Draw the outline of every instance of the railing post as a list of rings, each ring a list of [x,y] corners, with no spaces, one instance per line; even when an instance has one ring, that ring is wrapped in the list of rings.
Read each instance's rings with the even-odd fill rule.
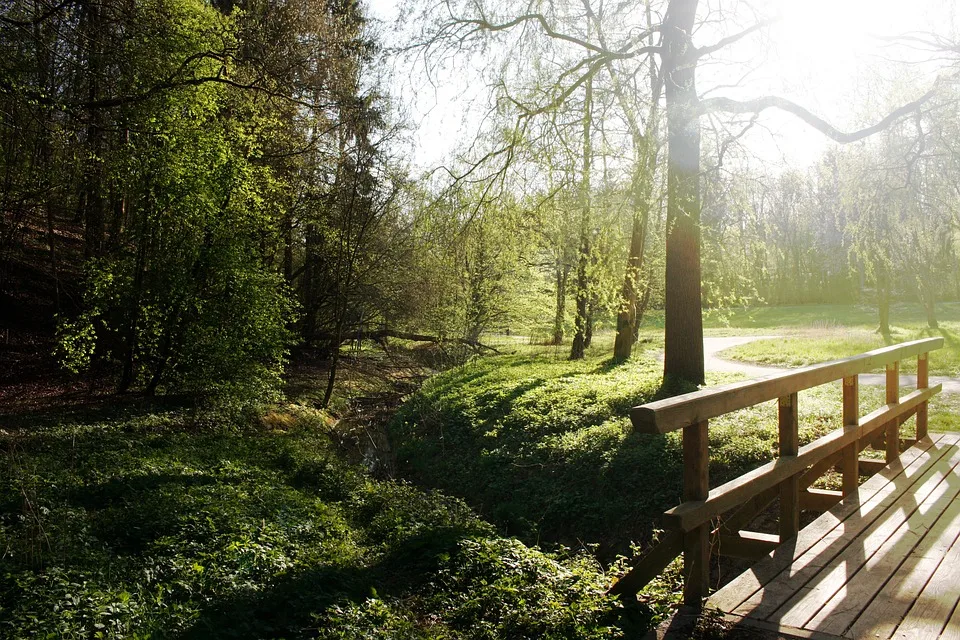
[[[886,367],[886,404],[899,404],[899,361],[888,364]],[[885,426],[886,455],[885,456],[886,462],[889,464],[899,456],[899,425],[897,420],[893,420]]]
[[[846,496],[856,492],[859,482],[859,440],[855,440],[842,450],[842,494]],[[859,424],[859,380],[858,375],[843,378],[843,427],[855,426]]]
[[[779,431],[779,457],[797,456],[799,448],[798,425],[798,393],[794,393],[779,398],[778,405]],[[779,533],[781,542],[794,537],[799,532],[799,483],[800,475],[796,474],[780,483],[780,510]]]
[[[700,501],[708,499],[709,489],[709,476],[708,421],[702,421],[683,428],[682,436],[683,456],[683,501]],[[706,523],[684,534],[684,604],[700,609],[709,589],[710,567],[710,524]]]
[[[929,387],[929,366],[928,353],[923,353],[918,355],[917,376],[917,389],[925,389]],[[916,416],[916,439],[919,440],[927,436],[928,426],[928,402],[923,402],[918,408]]]

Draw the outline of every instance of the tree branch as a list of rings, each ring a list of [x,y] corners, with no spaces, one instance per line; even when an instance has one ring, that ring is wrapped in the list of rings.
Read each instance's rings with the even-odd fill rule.
[[[723,97],[710,98],[699,102],[698,115],[717,112],[740,113],[757,113],[770,108],[775,108],[792,114],[833,140],[843,144],[854,142],[865,138],[885,129],[903,117],[917,110],[936,95],[943,78],[938,78],[931,89],[918,98],[892,111],[879,121],[871,126],[848,133],[841,131],[822,118],[803,107],[789,100],[776,96],[768,96],[746,101],[739,101]]]
[[[711,45],[702,47],[695,49],[694,54],[694,59],[700,59],[736,42],[757,31],[779,20],[779,17],[776,17],[760,21],[740,32],[726,37]]]

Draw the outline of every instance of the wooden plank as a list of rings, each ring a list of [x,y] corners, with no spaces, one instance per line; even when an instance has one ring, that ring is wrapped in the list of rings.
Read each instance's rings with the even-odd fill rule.
[[[800,510],[800,495],[799,486],[800,472],[787,478],[780,483],[780,500],[779,539],[785,540],[794,537],[799,530]],[[798,419],[798,394],[794,393],[779,399],[778,406],[779,456],[796,456],[799,450]]]
[[[833,533],[843,522],[856,514],[863,521],[868,521],[871,516],[885,507],[885,501],[892,501],[899,497],[923,472],[930,461],[946,455],[948,447],[939,444],[943,434],[932,434],[931,438],[923,439],[917,447],[905,452],[898,461],[860,486],[859,493],[860,501],[848,501],[839,505],[800,531],[796,539],[783,544],[766,558],[743,573],[711,596],[710,604],[726,612],[732,612],[785,569],[798,557]]]
[[[801,509],[824,512],[829,510],[839,503],[843,497],[843,493],[839,491],[816,489],[808,489],[801,493],[800,499]]]
[[[699,610],[709,591],[710,563],[710,527],[706,522],[696,527],[684,531],[684,590],[683,599],[685,604]],[[683,497],[685,501],[703,501],[709,496],[709,441],[707,421],[702,421],[683,428],[682,439],[684,468],[683,473]]]
[[[940,637],[941,640],[960,640],[960,606],[958,606],[951,615]]]
[[[785,456],[762,466],[710,491],[706,500],[688,501],[667,511],[665,516],[672,526],[688,531],[745,502],[753,496],[780,483],[787,478],[800,472],[885,424],[902,412],[907,411],[940,391],[941,385],[924,390],[917,390],[904,397],[902,403],[895,405],[886,405],[861,418],[858,425],[848,425],[832,432],[800,448],[797,456]]]
[[[955,526],[952,531],[953,543],[943,557],[942,561],[895,632],[893,638],[932,638],[937,636],[945,626],[956,608],[960,594],[957,589],[960,578],[960,542],[956,537],[957,530]]]
[[[643,433],[666,433],[689,425],[803,390],[881,367],[892,361],[897,361],[943,347],[943,338],[938,337],[918,340],[882,348],[852,357],[802,368],[795,371],[705,389],[632,408],[630,414],[634,427]]]
[[[717,552],[721,555],[751,560],[762,558],[776,548],[780,543],[780,537],[776,535],[750,531],[740,531],[736,534],[729,534],[723,533],[718,536]]]
[[[770,622],[746,618],[732,614],[724,614],[724,619],[734,631],[741,629],[746,629],[752,631],[766,632],[773,635],[762,634],[762,638],[775,637],[779,640],[793,639],[795,638],[809,640],[847,640],[844,638],[816,631],[795,628]],[[749,637],[753,637],[752,633]]]
[[[890,507],[924,483],[940,480],[931,466],[936,461],[957,451],[952,447],[935,445],[916,460],[922,462],[919,466],[911,464],[891,481],[886,483],[863,503],[855,499],[842,501],[836,508],[824,514],[810,526],[801,531],[801,535],[810,530],[810,535],[816,539],[802,552],[798,551],[790,561],[782,564],[776,575],[767,575],[761,588],[731,612],[766,619],[791,598],[813,578],[820,569],[831,562],[846,549],[849,544],[863,533],[881,524]],[[882,474],[871,479],[864,486],[882,478]]]
[[[850,628],[848,635],[857,638],[889,638],[905,616],[940,564],[949,548],[956,542],[960,528],[960,501],[953,501],[939,518],[934,526],[923,538],[920,543],[906,558],[895,574],[864,610]]]
[[[960,493],[960,487],[951,487],[951,483],[945,481],[944,462],[940,460],[928,470],[924,481],[905,494],[880,517],[853,539],[827,563],[819,565],[814,575],[788,600],[768,616],[788,625],[809,628],[830,627],[834,633],[841,633],[861,609],[867,605],[875,592],[881,586],[917,543],[920,531],[926,531],[940,513],[932,507],[943,497],[951,499]],[[960,449],[952,447],[947,467],[951,472],[960,461]],[[863,578],[858,580],[854,576],[863,571]],[[794,569],[803,565],[800,558]],[[907,525],[907,518],[912,526]]]
[[[683,552],[683,537],[681,532],[675,531],[666,534],[664,538],[656,544],[625,574],[611,586],[608,592],[613,595],[631,595],[638,592],[657,576],[675,559]]]
[[[931,544],[931,540],[924,541],[940,519],[944,510],[960,493],[960,487],[949,481],[944,480],[936,487],[935,491],[921,501],[919,505],[899,526],[891,535],[866,561],[852,577],[848,577],[845,586],[808,622],[809,626],[833,633],[842,633],[854,623],[860,613],[874,598],[884,585],[898,573],[905,560],[914,552],[923,553],[918,547]],[[952,610],[952,602],[950,609],[938,618],[938,631]],[[946,479],[953,469],[943,469]],[[864,547],[869,549],[868,542],[864,542]]]

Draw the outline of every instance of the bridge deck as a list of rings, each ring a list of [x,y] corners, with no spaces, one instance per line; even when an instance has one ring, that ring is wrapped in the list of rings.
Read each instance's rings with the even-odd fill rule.
[[[903,453],[897,461],[861,485],[857,496],[845,499],[747,571],[716,592],[707,602],[743,625],[808,638],[948,638],[960,640],[960,472],[960,434],[932,434]]]

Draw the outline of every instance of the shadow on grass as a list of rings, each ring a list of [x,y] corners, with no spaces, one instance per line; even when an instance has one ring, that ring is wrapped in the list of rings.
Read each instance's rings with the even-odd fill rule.
[[[192,639],[223,638],[255,639],[275,637],[313,636],[322,616],[335,606],[362,602],[371,597],[386,598],[412,593],[422,594],[440,566],[441,559],[455,554],[462,540],[471,536],[469,531],[450,529],[439,532],[433,531],[415,536],[367,566],[320,566],[294,571],[280,578],[263,590],[211,602],[200,614],[193,626],[179,637]]]
[[[960,350],[960,339],[953,333],[942,327],[936,330],[943,338],[949,348],[953,350]]]
[[[197,406],[195,398],[183,395],[147,396],[135,394],[127,395],[108,395],[79,398],[54,407],[44,407],[28,410],[16,409],[0,413],[5,427],[28,433],[38,429],[47,429],[68,424],[93,424],[134,419],[160,413],[193,409]]]

